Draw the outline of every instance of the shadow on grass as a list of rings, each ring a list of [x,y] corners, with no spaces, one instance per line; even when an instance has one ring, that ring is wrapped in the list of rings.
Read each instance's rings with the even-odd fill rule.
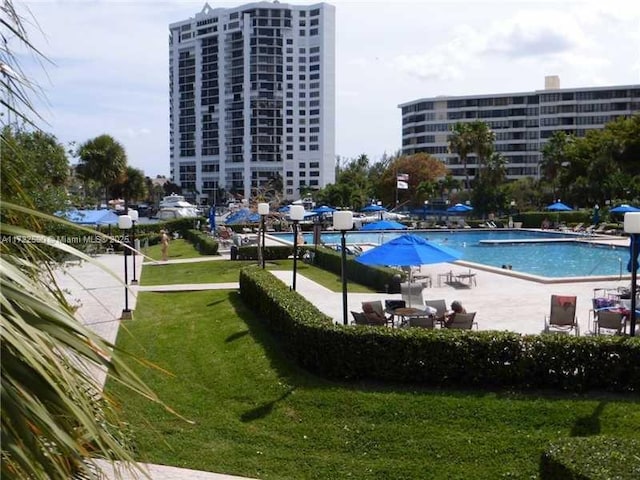
[[[574,437],[582,437],[596,435],[601,432],[601,427],[600,416],[607,402],[603,401],[600,401],[594,410],[591,415],[580,417],[577,418],[572,428],[570,436]]]
[[[229,336],[225,339],[225,343],[230,343],[249,334],[249,330],[245,330],[243,331],[237,332]]]
[[[286,399],[295,389],[291,388],[284,393],[279,397],[273,400],[248,411],[242,414],[240,418],[242,422],[249,422],[260,419],[264,418],[272,412],[274,407],[277,403],[282,401]]]

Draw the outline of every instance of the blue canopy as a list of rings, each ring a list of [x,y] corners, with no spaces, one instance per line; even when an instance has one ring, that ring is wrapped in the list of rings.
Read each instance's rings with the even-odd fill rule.
[[[382,220],[366,224],[360,230],[400,230],[408,228],[401,223],[393,221]]]
[[[573,209],[565,204],[561,202],[557,202],[547,206],[546,209],[550,211],[572,211]]]
[[[370,204],[361,209],[362,212],[372,212],[387,211],[385,210],[387,209],[382,206],[375,204]]]
[[[626,204],[622,204],[610,210],[610,213],[621,213],[636,212],[640,212],[640,209],[630,205]]]
[[[458,203],[454,205],[448,208],[447,207],[447,212],[452,213],[466,213],[471,211],[474,209],[470,206],[469,206],[462,204]]]
[[[225,223],[229,225],[234,224],[250,223],[252,220],[249,219],[252,213],[248,208],[243,208],[228,216]]]
[[[461,253],[449,248],[435,244],[415,235],[409,234],[405,234],[363,253],[356,258],[358,262],[370,265],[413,266],[453,261],[459,259],[462,255]]]
[[[332,213],[336,211],[337,210],[333,208],[325,205],[321,205],[323,206],[317,207],[312,211],[318,214],[321,214]]]
[[[109,209],[87,210],[79,209],[81,210],[73,210],[65,212],[56,212],[55,215],[66,219],[74,223],[85,225],[104,225],[109,224],[114,225],[118,224],[119,217],[116,213]]]

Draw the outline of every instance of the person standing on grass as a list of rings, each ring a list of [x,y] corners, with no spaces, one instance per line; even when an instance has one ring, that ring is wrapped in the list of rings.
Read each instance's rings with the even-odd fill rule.
[[[170,239],[165,230],[164,229],[159,233],[161,233],[161,237],[160,241],[161,245],[162,260],[167,262],[168,258],[168,248]]]

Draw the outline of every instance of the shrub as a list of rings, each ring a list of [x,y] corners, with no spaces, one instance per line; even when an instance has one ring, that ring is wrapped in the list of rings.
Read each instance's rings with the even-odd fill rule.
[[[266,246],[264,250],[265,260],[271,260],[286,259],[293,255],[293,247],[285,245],[274,245],[272,246]],[[238,248],[238,259],[243,260],[258,260],[258,247],[255,245],[248,245],[246,246],[242,246]],[[298,247],[298,258],[302,258],[305,249]]]
[[[240,272],[240,287],[243,300],[264,319],[272,330],[282,339],[284,347],[300,365],[316,373],[339,379],[367,379],[439,385],[511,386],[582,391],[593,389],[621,391],[636,391],[640,386],[640,339],[633,337],[577,337],[561,335],[521,335],[514,332],[405,329],[335,325],[314,306],[263,269],[248,267]]]
[[[540,466],[540,479],[545,480],[553,480],[557,479],[570,480],[630,480],[640,478],[640,442],[636,439],[624,439],[601,436],[579,437],[562,439],[552,443],[542,456]]]
[[[187,229],[184,234],[184,239],[193,244],[200,254],[205,255],[217,255],[219,244],[214,238],[201,231],[193,229]]]

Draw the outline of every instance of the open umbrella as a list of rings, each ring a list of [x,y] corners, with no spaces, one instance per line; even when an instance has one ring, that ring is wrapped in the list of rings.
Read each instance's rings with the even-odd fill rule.
[[[380,220],[382,221],[378,221],[366,224],[360,230],[400,230],[407,229],[406,226],[398,222],[385,220]]]
[[[374,204],[370,204],[361,209],[362,212],[375,212],[386,211],[386,208],[380,205]]]
[[[323,214],[332,213],[336,211],[337,210],[333,208],[325,205],[322,205],[322,206],[314,208],[313,211],[314,212],[318,214]]]
[[[454,205],[448,208],[447,207],[447,212],[452,213],[466,213],[471,211],[474,209],[470,206],[469,206],[462,204],[458,203]]]
[[[423,238],[412,234],[406,234],[395,238],[379,246],[365,252],[356,257],[356,261],[364,264],[373,265],[382,265],[406,267],[454,261],[460,258],[462,254],[455,250],[429,242]],[[411,283],[411,276],[408,281]]]
[[[556,202],[552,204],[547,206],[546,209],[550,211],[557,211],[555,212],[562,211],[572,211],[573,209],[565,204],[561,202]]]
[[[640,209],[630,205],[626,204],[622,204],[610,210],[610,213],[620,213],[622,214],[630,212],[640,212]]]

